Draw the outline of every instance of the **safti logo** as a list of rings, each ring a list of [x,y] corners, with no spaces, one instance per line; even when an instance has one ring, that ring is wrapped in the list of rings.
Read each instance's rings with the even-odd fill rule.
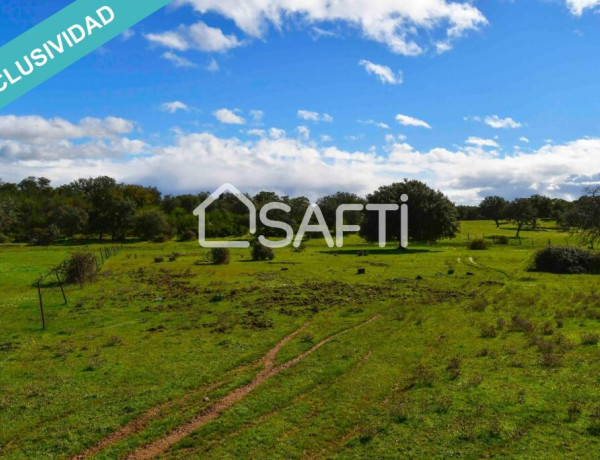
[[[388,212],[400,212],[400,246],[406,248],[408,244],[408,195],[401,195],[402,206],[396,203],[386,204],[341,204],[336,211],[335,242],[320,208],[316,204],[308,207],[296,235],[289,224],[269,218],[268,213],[275,210],[283,211],[287,213],[291,212],[290,206],[284,203],[278,202],[269,203],[261,208],[258,217],[261,223],[266,227],[282,230],[286,233],[286,237],[280,240],[272,241],[261,235],[257,237],[262,245],[274,249],[286,247],[292,244],[296,247],[300,246],[306,233],[318,233],[323,236],[329,248],[344,247],[344,233],[361,231],[359,225],[344,225],[344,214],[350,212],[361,212],[365,210],[378,213],[379,231],[378,239],[380,248],[386,247],[387,242],[386,225]],[[257,211],[254,203],[234,186],[230,184],[224,184],[209,196],[193,213],[199,218],[199,243],[202,248],[250,248],[250,241],[206,241],[206,219],[207,209],[225,193],[230,193],[242,202],[249,210],[249,231],[252,236],[257,234]],[[310,224],[313,217],[317,220],[317,224]]]

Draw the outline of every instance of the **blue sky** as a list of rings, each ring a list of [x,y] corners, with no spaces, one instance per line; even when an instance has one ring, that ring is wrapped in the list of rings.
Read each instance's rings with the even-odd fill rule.
[[[600,7],[600,0],[495,0],[470,2],[438,0],[374,1],[326,0],[177,0],[0,112],[0,178],[15,181],[29,175],[45,176],[60,184],[82,176],[109,174],[121,180],[157,185],[165,192],[198,192],[229,182],[250,192],[266,189],[316,196],[341,189],[363,193],[403,177],[423,179],[459,202],[474,203],[484,196],[497,193],[510,197],[542,193],[570,198],[579,195],[584,187],[600,182]],[[0,42],[6,43],[65,6],[69,1],[5,0],[0,7]]]

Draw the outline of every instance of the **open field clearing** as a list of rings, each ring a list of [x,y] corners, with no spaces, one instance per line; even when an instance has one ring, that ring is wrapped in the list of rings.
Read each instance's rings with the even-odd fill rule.
[[[0,456],[6,458],[281,458],[474,458],[489,457],[548,458],[595,458],[600,446],[600,350],[600,284],[596,275],[547,275],[527,270],[534,250],[552,244],[574,243],[574,238],[549,228],[522,232],[522,240],[480,251],[466,250],[466,239],[515,234],[511,226],[497,230],[493,222],[464,222],[459,239],[415,247],[405,252],[368,245],[353,237],[344,249],[329,249],[320,241],[310,241],[303,253],[283,248],[272,262],[251,262],[247,250],[234,250],[230,265],[211,266],[197,243],[132,243],[105,264],[97,283],[67,287],[68,305],[64,306],[58,286],[43,286],[47,328],[43,332],[34,280],[60,263],[76,247],[52,246],[46,249],[15,245],[0,245]]]

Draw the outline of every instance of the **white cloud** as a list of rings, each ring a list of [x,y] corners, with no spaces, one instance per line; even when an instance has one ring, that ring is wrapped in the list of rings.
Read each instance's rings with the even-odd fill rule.
[[[280,139],[286,136],[286,131],[281,129],[275,128],[271,128],[269,131],[269,136],[273,139]]]
[[[328,135],[322,135],[321,137],[321,141],[324,142],[332,142],[333,140],[332,136]]]
[[[261,129],[251,129],[247,131],[247,134],[252,136],[265,137],[266,135],[266,131]]]
[[[509,117],[505,118],[501,118],[497,115],[492,115],[494,116],[489,116],[485,118],[484,122],[489,126],[496,129],[512,129],[521,128],[522,124]]]
[[[403,83],[403,76],[401,72],[395,73],[390,67],[379,65],[367,60],[362,60],[358,63],[365,68],[368,74],[374,75],[378,77],[383,84],[387,84],[398,85]]]
[[[519,140],[524,143],[528,143],[531,141],[526,137],[521,137]]]
[[[234,110],[236,111],[224,108],[218,110],[213,113],[216,118],[222,123],[226,124],[230,124],[241,125],[246,123],[245,119],[237,114],[238,109]]]
[[[334,121],[333,117],[327,113],[323,114],[316,112],[304,110],[299,110],[297,113],[298,118],[307,121],[319,122],[320,121],[330,123]]]
[[[366,38],[385,44],[395,53],[411,56],[421,54],[428,45],[433,35],[446,42],[462,36],[465,32],[477,29],[488,22],[481,12],[468,1],[426,0],[372,0],[368,1],[344,0],[254,0],[241,4],[239,0],[175,0],[176,5],[192,5],[199,13],[215,12],[232,20],[248,35],[259,38],[265,36],[270,25],[282,30],[285,20],[293,20],[297,23],[305,23],[312,28],[327,23],[343,23],[353,29],[358,28]]]
[[[263,131],[255,132],[256,139],[221,138],[207,132],[189,133],[179,132],[173,145],[150,147],[140,140],[124,138],[122,134],[135,126],[130,122],[89,119],[76,124],[60,119],[28,119],[24,117],[0,117],[0,169],[5,180],[18,181],[29,175],[45,176],[60,184],[80,177],[109,175],[124,181],[154,185],[166,192],[193,192],[215,188],[225,182],[233,183],[244,191],[271,189],[284,191],[289,194],[307,194],[311,197],[343,189],[363,194],[404,177],[417,178],[442,191],[458,202],[476,203],[485,195],[498,194],[509,198],[540,193],[569,198],[579,196],[584,186],[600,182],[600,138],[582,139],[559,145],[548,145],[529,153],[516,151],[503,157],[496,151],[474,145],[449,149],[439,147],[420,152],[401,138],[390,138],[384,149],[385,154],[374,151],[347,151],[331,145],[319,147],[301,136],[290,138],[282,130],[270,129],[268,137]],[[91,137],[89,142],[71,142],[81,136]],[[201,179],[196,173],[203,170]]]
[[[495,141],[491,139],[485,139],[471,136],[466,140],[466,144],[474,145],[480,147],[492,147],[496,148],[500,145]]]
[[[358,120],[358,123],[365,125],[372,125],[382,129],[389,130],[390,126],[387,124],[382,122],[378,122],[374,120],[370,119],[371,120]]]
[[[136,155],[144,152],[147,146],[145,142],[124,137],[134,131],[135,126],[133,122],[117,117],[109,117],[102,119],[88,117],[81,120],[76,124],[60,118],[47,119],[39,116],[9,116],[0,116],[0,159],[22,161],[26,160],[45,161],[50,160],[74,158],[106,158],[125,155]]]
[[[593,9],[600,5],[600,0],[566,0],[566,3],[573,15],[581,16],[586,9]]]
[[[405,126],[421,127],[424,128],[431,129],[431,126],[426,122],[422,120],[409,116],[401,114],[396,115],[396,121],[401,124]]]
[[[180,101],[174,101],[172,102],[167,102],[162,104],[161,106],[161,110],[169,113],[174,114],[179,110],[190,112],[190,108],[184,103]]]
[[[262,121],[265,115],[265,114],[263,111],[259,110],[251,110],[250,113],[250,115],[254,121],[258,123]]]
[[[113,138],[118,135],[131,133],[134,129],[134,123],[125,119],[116,117],[109,117],[102,119],[89,117],[81,120],[77,125],[61,118],[54,118],[48,119],[38,116],[19,116],[9,115],[0,117],[0,139],[6,139],[27,141],[33,143],[45,143],[49,141],[63,139],[75,139],[92,138],[96,139],[107,138]]]
[[[175,50],[180,51],[186,51],[192,49],[208,52],[224,52],[242,45],[242,44],[235,35],[225,35],[221,29],[210,27],[201,21],[189,26],[180,25],[176,30],[159,33],[151,33],[145,35],[146,39],[155,44]]]
[[[298,126],[296,129],[300,136],[306,140],[308,140],[310,137],[310,129],[306,126]]]
[[[220,70],[220,66],[218,62],[213,57],[206,68],[207,71],[212,72],[217,72]]]
[[[135,36],[137,34],[131,29],[126,29],[121,35],[122,40],[125,41],[129,40]]]
[[[177,67],[186,68],[190,68],[197,67],[197,65],[188,59],[170,51],[169,51],[162,54],[161,58],[168,60],[173,63]]]

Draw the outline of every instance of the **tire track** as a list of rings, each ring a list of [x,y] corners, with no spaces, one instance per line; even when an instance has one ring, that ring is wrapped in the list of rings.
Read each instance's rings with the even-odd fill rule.
[[[168,402],[155,407],[149,410],[139,417],[133,420],[121,427],[81,454],[75,456],[70,460],[82,460],[90,457],[100,452],[110,446],[143,431],[151,421],[159,418],[164,410],[186,403],[193,395],[197,394],[201,390],[196,390],[178,399]],[[263,366],[264,370],[260,373],[269,372],[274,368],[276,358],[280,350],[291,340],[310,325],[310,321],[307,321],[303,326],[287,336],[279,342],[263,356],[259,362],[253,365],[239,367],[230,372],[235,375],[248,369]],[[202,391],[207,393],[220,387],[229,381],[226,379],[202,388]]]
[[[287,369],[292,367],[331,341],[342,335],[367,325],[378,319],[380,314],[364,322],[339,332],[324,339],[307,351],[279,366],[275,366],[276,357],[281,348],[309,325],[308,323],[283,340],[265,355],[263,361],[265,368],[248,384],[233,391],[218,401],[199,415],[162,438],[155,441],[139,449],[127,457],[128,460],[145,460],[154,458],[198,429],[216,419],[226,410],[245,397],[267,380]]]

